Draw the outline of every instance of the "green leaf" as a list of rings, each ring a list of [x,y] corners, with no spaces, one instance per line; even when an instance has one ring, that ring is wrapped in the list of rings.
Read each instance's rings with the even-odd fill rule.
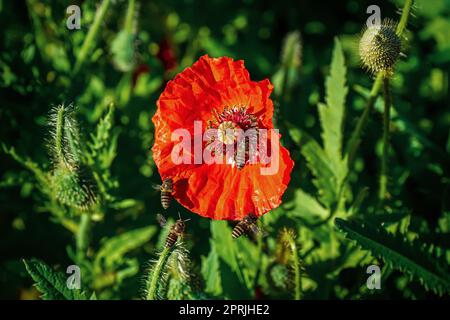
[[[374,226],[366,222],[356,220],[350,221],[346,221],[338,218],[334,221],[338,229],[345,233],[346,237],[357,242],[363,249],[368,250],[375,256],[382,259],[388,264],[395,268],[407,273],[421,282],[427,290],[432,290],[436,293],[441,295],[450,292],[450,277],[448,271],[448,267],[444,267],[444,263],[429,254],[424,246],[417,242],[409,242],[400,235],[394,235],[389,233],[383,228]]]
[[[10,156],[18,163],[34,174],[37,181],[44,187],[50,184],[48,176],[40,167],[40,166],[29,158],[25,158],[19,155],[16,151],[14,147],[9,147],[2,143],[1,142],[2,151],[6,154]]]
[[[106,268],[112,268],[116,262],[119,262],[126,253],[141,246],[149,241],[152,236],[156,233],[157,229],[155,226],[149,226],[143,228],[132,230],[108,239],[104,242],[98,253],[96,257],[96,264],[100,264],[102,260]]]
[[[221,275],[219,269],[219,258],[216,250],[214,244],[212,244],[210,252],[206,258],[202,256],[202,263],[201,272],[203,277],[205,281],[205,291],[208,293],[216,296],[221,295],[223,291],[221,283]]]
[[[211,244],[215,249],[219,257],[222,280],[222,285],[224,289],[224,294],[232,293],[234,294],[238,294],[242,297],[249,297],[252,286],[249,277],[249,271],[241,261],[239,254],[240,250],[237,245],[237,241],[241,239],[234,240],[231,235],[233,231],[227,225],[227,221],[211,221],[211,233],[212,235]]]
[[[109,168],[116,155],[116,151],[117,143],[118,133],[113,134],[112,131],[114,123],[114,106],[111,105],[108,110],[105,116],[98,122],[95,134],[91,134],[91,140],[88,144],[90,151],[90,153],[94,159],[98,159],[100,163],[101,168],[105,169]]]
[[[87,295],[83,292],[77,289],[69,289],[67,286],[67,279],[65,275],[59,272],[57,272],[44,263],[36,259],[29,260],[23,260],[27,271],[35,282],[36,287],[42,294],[42,298],[45,300],[87,300]]]
[[[307,166],[312,172],[314,176],[313,183],[318,190],[319,198],[324,205],[330,208],[337,198],[337,181],[327,155],[318,143],[306,133],[302,132],[300,144],[301,144],[301,154],[305,157]]]
[[[337,177],[344,177],[346,166],[342,159],[342,147],[343,125],[345,110],[345,102],[348,91],[346,84],[346,69],[344,57],[341,45],[338,39],[336,38],[330,70],[330,73],[326,80],[326,93],[325,104],[319,102],[319,113],[322,129],[322,137],[324,145],[324,149],[330,160],[333,170]]]
[[[231,268],[235,272],[239,275],[241,281],[243,281],[243,277],[240,268],[236,255],[237,254],[236,245],[231,235],[232,231],[227,225],[226,221],[211,221],[211,231],[213,240],[219,255]]]
[[[293,210],[293,213],[303,218],[307,218],[324,220],[328,217],[329,211],[325,208],[312,196],[306,193],[302,189],[297,189],[295,192],[293,201],[285,204],[284,207],[288,210]]]

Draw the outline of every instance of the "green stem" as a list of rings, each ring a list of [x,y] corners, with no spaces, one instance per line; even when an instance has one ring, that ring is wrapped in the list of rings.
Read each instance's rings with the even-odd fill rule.
[[[158,288],[161,282],[165,280],[162,279],[163,272],[168,259],[172,250],[172,247],[164,247],[163,251],[160,253],[159,258],[155,265],[153,270],[150,273],[149,277],[147,284],[147,288],[146,300],[156,300],[158,296]]]
[[[74,74],[77,74],[84,63],[90,51],[99,32],[100,28],[110,4],[110,0],[103,0],[103,1],[100,7],[97,11],[94,21],[90,29],[77,56],[74,68]]]
[[[371,90],[368,101],[367,100],[366,106],[361,116],[358,120],[356,127],[352,134],[348,144],[347,152],[348,156],[348,166],[351,168],[353,164],[354,158],[361,141],[362,132],[367,124],[370,115],[373,109],[373,107],[381,87],[383,76],[381,72],[380,74],[378,74],[374,83]]]
[[[387,191],[387,181],[388,179],[387,174],[387,170],[389,150],[389,141],[390,119],[391,99],[389,85],[389,78],[385,77],[383,80],[384,109],[383,118],[383,150],[381,162],[381,169],[379,185],[379,193],[378,197],[380,204],[385,200]]]
[[[57,159],[60,164],[64,163],[64,156],[62,142],[63,129],[64,117],[64,113],[65,109],[63,106],[59,106],[57,112],[57,116],[55,134],[55,150]]]
[[[411,9],[412,8],[413,0],[406,0],[403,8],[401,18],[397,26],[396,30],[396,34],[400,37],[403,33],[407,25],[408,20]]]
[[[65,218],[61,218],[60,221],[61,224],[68,230],[74,234],[77,234],[79,229],[79,227],[77,223],[72,220]]]
[[[292,256],[292,260],[294,272],[294,299],[296,300],[300,300],[302,295],[301,269],[300,260],[300,259],[296,242],[294,237],[292,233],[288,232],[286,232],[286,243],[291,252]]]
[[[299,258],[297,248],[295,241],[292,241],[291,248],[293,256],[294,270],[295,291],[295,294],[294,299],[296,300],[300,300],[301,298],[301,284],[301,267],[299,262]]]
[[[76,235],[77,255],[79,259],[79,260],[83,260],[86,256],[87,250],[89,246],[90,235],[91,227],[91,218],[89,214],[84,212],[81,216],[80,222],[77,234]]]
[[[135,0],[129,0],[129,3],[127,11],[126,16],[124,27],[125,30],[130,33],[133,33],[133,23],[135,11]]]

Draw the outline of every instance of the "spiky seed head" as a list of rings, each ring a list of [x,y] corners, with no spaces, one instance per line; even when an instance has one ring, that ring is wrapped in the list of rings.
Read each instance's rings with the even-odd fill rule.
[[[401,52],[401,41],[399,37],[396,33],[396,24],[388,20],[382,22],[382,24],[370,26],[364,31],[359,44],[359,51],[361,60],[364,67],[370,72],[374,74],[379,72],[383,72],[387,75],[392,74],[394,66]]]
[[[289,228],[284,228],[280,231],[279,235],[280,243],[282,243],[284,246],[289,247],[292,241],[295,241],[296,237],[296,235],[295,231]]]

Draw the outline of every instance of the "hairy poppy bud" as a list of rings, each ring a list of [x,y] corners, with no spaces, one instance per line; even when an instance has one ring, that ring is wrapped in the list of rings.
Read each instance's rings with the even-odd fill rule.
[[[364,32],[359,43],[359,51],[363,66],[371,72],[373,73],[384,72],[388,74],[392,73],[393,68],[400,54],[401,46],[401,41],[395,30],[395,24],[389,21],[385,21],[380,25],[369,26]]]

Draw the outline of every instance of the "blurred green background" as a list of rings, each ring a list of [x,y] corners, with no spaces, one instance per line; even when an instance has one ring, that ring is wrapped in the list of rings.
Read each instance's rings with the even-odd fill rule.
[[[290,264],[278,250],[278,232],[284,225],[296,231],[301,258],[306,270],[302,284],[302,297],[307,299],[412,298],[434,298],[439,296],[405,273],[347,241],[330,220],[318,228],[308,225],[316,221],[317,200],[306,204],[302,191],[318,199],[312,173],[295,138],[295,132],[306,132],[319,141],[321,129],[317,109],[325,94],[324,80],[328,76],[335,36],[339,39],[345,54],[349,92],[345,108],[344,137],[346,141],[365,105],[365,97],[374,79],[361,69],[358,54],[358,40],[367,18],[366,8],[374,3],[380,6],[382,17],[398,20],[403,1],[268,1],[180,0],[136,1],[130,10],[128,1],[0,1],[0,98],[0,139],[6,152],[0,152],[0,299],[27,299],[39,297],[21,260],[35,257],[63,273],[69,264],[81,264],[83,288],[96,292],[98,298],[125,299],[139,298],[146,267],[163,236],[154,216],[161,210],[159,195],[151,186],[160,179],[151,156],[155,104],[167,81],[206,53],[213,57],[226,56],[244,60],[253,80],[271,79],[275,87],[273,96],[280,119],[289,119],[289,126],[280,121],[279,128],[296,164],[282,206],[261,219],[270,236],[256,243],[245,239],[230,245],[221,233],[232,229],[225,223],[215,224],[188,212],[176,203],[165,214],[173,220],[179,211],[189,219],[186,244],[190,251],[193,278],[198,278],[198,290],[219,298],[292,298]],[[389,162],[389,200],[383,211],[392,217],[388,230],[410,240],[417,239],[436,250],[448,268],[450,222],[449,203],[450,104],[449,97],[450,37],[450,1],[446,0],[416,0],[405,37],[404,56],[399,62],[392,80],[393,111],[391,149]],[[48,124],[49,110],[61,104],[75,106],[82,147],[88,148],[83,164],[100,177],[95,179],[99,202],[89,233],[87,253],[81,257],[77,254],[76,231],[81,222],[79,212],[49,195],[35,174],[13,159],[10,146],[23,158],[29,157],[43,172],[52,173],[52,161],[45,141],[53,139]],[[340,217],[347,218],[357,195],[366,187],[369,191],[357,212],[363,220],[375,210],[382,131],[382,102],[378,101],[369,121],[349,180],[351,196]],[[367,265],[380,264],[383,270],[383,290],[368,290],[365,286]],[[283,60],[282,49],[289,33],[302,63],[290,66]],[[66,8],[73,3],[81,7],[81,30],[68,30]],[[92,41],[86,44],[87,35],[95,24],[95,12],[104,8],[104,13]],[[233,245],[243,256],[232,262],[220,248]],[[132,240],[113,241],[116,237],[139,229],[143,231]],[[98,128],[103,118],[107,124],[105,128]]]

